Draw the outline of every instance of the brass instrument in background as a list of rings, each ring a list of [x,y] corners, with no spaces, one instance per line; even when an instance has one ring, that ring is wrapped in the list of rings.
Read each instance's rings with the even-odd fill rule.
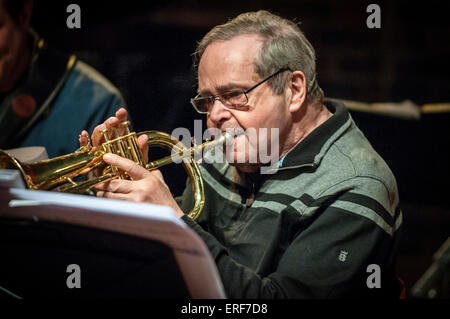
[[[131,160],[149,170],[156,169],[171,163],[176,159],[182,160],[186,171],[191,180],[194,194],[194,204],[188,216],[195,220],[200,214],[204,205],[204,189],[202,177],[198,164],[194,161],[194,155],[211,148],[227,143],[232,135],[226,133],[213,140],[187,149],[181,142],[166,133],[154,130],[141,132],[137,134],[128,130],[129,121],[119,124],[123,127],[112,129],[116,135],[114,139],[109,139],[107,135],[111,133],[111,129],[103,131],[106,142],[102,144],[102,149],[93,148],[89,143],[76,152],[46,160],[30,163],[22,163],[5,151],[0,150],[0,169],[16,169],[20,171],[27,188],[38,190],[55,190],[63,192],[82,194],[97,184],[118,178],[125,179],[130,179],[127,173],[105,163],[102,158],[105,153],[113,153]],[[149,147],[158,146],[171,150],[173,155],[145,164],[136,141],[137,137],[147,134]],[[97,168],[102,170],[101,176],[78,183],[74,181],[75,177],[83,175]],[[126,135],[120,136],[119,129],[124,130]]]

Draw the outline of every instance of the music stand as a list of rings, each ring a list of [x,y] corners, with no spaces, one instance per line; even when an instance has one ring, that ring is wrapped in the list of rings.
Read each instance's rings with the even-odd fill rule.
[[[58,298],[224,298],[225,294],[214,262],[205,244],[183,221],[175,217],[175,213],[168,207],[60,193],[6,187],[10,185],[20,185],[13,177],[17,173],[0,171],[0,249],[2,256],[0,264],[0,298],[22,298],[29,299],[45,297]],[[69,265],[79,266],[78,281],[81,287],[68,287],[76,272]]]
[[[441,298],[450,298],[450,236],[434,254],[433,257],[434,262],[414,285],[411,290],[412,297],[417,298],[424,298],[428,299]]]

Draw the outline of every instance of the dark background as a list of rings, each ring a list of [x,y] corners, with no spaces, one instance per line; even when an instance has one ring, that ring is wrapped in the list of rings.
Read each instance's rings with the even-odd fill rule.
[[[193,119],[202,119],[189,105],[189,98],[195,95],[196,83],[192,68],[192,56],[196,43],[213,26],[224,22],[242,12],[265,9],[297,21],[316,50],[319,82],[327,97],[369,102],[398,102],[410,100],[419,105],[430,103],[450,102],[450,25],[445,1],[412,2],[408,1],[333,1],[329,0],[289,1],[148,1],[36,1],[32,23],[37,31],[53,45],[77,54],[80,59],[93,66],[117,86],[124,96],[136,131],[155,129],[169,132],[178,127],[186,127],[193,131]],[[353,111],[352,116],[376,149],[385,159],[397,178],[404,216],[404,233],[400,246],[399,271],[409,289],[433,262],[432,256],[450,234],[450,205],[449,201],[450,179],[450,113],[423,114],[420,120],[407,120],[393,117]],[[164,172],[173,192],[179,195],[184,185],[185,175],[182,168],[169,168]],[[366,25],[367,5],[376,2],[381,8],[381,29],[369,29]],[[68,29],[66,6],[76,2],[81,8],[81,29]]]

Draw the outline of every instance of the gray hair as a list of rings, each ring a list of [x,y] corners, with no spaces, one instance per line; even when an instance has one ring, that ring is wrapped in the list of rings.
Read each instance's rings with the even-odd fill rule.
[[[243,13],[224,24],[216,26],[206,34],[198,44],[194,57],[194,67],[196,72],[198,72],[198,65],[203,54],[208,46],[215,41],[222,41],[229,40],[237,36],[245,34],[255,34],[261,37],[263,41],[259,52],[255,58],[254,63],[255,71],[262,79],[283,68],[288,68],[293,71],[298,70],[302,71],[305,75],[307,84],[307,96],[309,102],[323,100],[323,92],[317,82],[315,50],[300,29],[298,25],[291,21],[280,17],[264,10],[259,11]],[[275,94],[281,94],[284,90],[289,75],[286,71],[268,81],[269,84]]]

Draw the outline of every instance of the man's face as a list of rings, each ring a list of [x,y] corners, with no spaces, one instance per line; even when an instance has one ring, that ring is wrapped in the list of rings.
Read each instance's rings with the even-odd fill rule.
[[[226,153],[228,162],[243,171],[248,172],[257,170],[260,165],[251,160],[255,158],[253,152],[258,152],[264,146],[269,154],[271,149],[270,134],[265,137],[261,128],[266,128],[269,134],[272,128],[279,128],[279,139],[283,140],[291,125],[286,93],[277,96],[267,82],[248,93],[248,104],[240,109],[228,109],[217,99],[207,116],[207,128],[217,128],[224,132],[228,129],[240,129],[247,130],[251,128],[255,129],[257,136],[256,145],[248,135],[241,135],[234,139],[233,147],[228,148]],[[262,80],[255,71],[254,64],[254,59],[262,43],[261,39],[256,35],[240,35],[229,40],[214,42],[207,47],[201,59],[198,70],[199,94],[204,97],[225,93],[237,88],[247,90]],[[239,158],[244,159],[244,163],[237,163]]]
[[[27,31],[25,27],[15,23],[4,7],[3,1],[0,0],[0,92],[5,92],[11,89],[15,83],[11,83],[11,79],[16,79],[15,72],[21,50],[23,51],[23,43]]]

